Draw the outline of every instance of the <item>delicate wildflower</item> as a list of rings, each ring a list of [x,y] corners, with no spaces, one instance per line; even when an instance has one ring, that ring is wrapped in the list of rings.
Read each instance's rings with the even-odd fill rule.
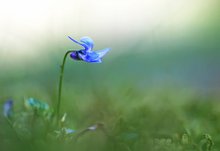
[[[93,50],[94,43],[92,39],[88,37],[82,37],[79,42],[68,36],[70,40],[71,39],[74,42],[84,47],[85,48],[78,51],[72,51],[70,55],[71,58],[75,60],[80,60],[91,63],[100,63],[103,61],[101,60],[104,55],[110,50],[110,48],[106,48],[102,50],[94,51]]]
[[[12,113],[13,105],[13,100],[7,100],[4,104],[3,109],[3,113],[5,117],[9,118],[11,116],[12,116],[13,111]]]

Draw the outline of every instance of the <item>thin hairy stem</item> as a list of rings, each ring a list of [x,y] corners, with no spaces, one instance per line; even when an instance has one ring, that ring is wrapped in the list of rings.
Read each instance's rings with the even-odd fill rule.
[[[60,115],[60,107],[61,101],[62,87],[63,80],[64,70],[66,59],[69,53],[73,52],[71,51],[67,51],[64,56],[63,59],[63,61],[60,67],[61,68],[60,73],[59,81],[58,94],[58,99],[56,111],[57,121],[58,122]]]

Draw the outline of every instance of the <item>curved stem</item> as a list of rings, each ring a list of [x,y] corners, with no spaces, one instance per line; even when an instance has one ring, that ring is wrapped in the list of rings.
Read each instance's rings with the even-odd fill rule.
[[[57,121],[58,122],[59,118],[60,114],[59,116],[60,112],[59,114],[60,110],[61,99],[62,89],[62,85],[64,70],[65,64],[67,55],[73,51],[67,51],[64,56],[63,61],[60,67],[61,68],[60,73],[59,81],[58,94],[58,99],[56,111]]]

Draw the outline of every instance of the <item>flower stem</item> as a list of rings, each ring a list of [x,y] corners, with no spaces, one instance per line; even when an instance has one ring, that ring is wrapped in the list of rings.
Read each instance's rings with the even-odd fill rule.
[[[57,122],[59,121],[60,108],[61,100],[62,88],[62,84],[64,72],[65,63],[66,61],[66,57],[69,56],[67,55],[73,51],[67,51],[64,56],[63,59],[62,66],[61,64],[60,69],[61,67],[59,80],[58,95],[58,99],[57,106],[56,110]]]

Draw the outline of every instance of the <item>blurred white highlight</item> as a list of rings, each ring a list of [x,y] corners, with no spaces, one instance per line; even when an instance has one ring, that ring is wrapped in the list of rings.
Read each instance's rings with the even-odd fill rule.
[[[205,4],[203,0],[152,0],[97,0],[93,1],[83,0],[79,1],[73,0],[18,0],[8,0],[6,1],[2,1],[0,7],[0,18],[1,22],[0,27],[0,59],[3,61],[8,54],[13,54],[13,61],[23,59],[24,57],[33,58],[39,57],[46,50],[39,50],[40,46],[46,45],[47,41],[56,42],[70,34],[79,37],[86,35],[88,35],[96,39],[100,36],[111,44],[127,37],[138,37],[145,34],[149,31],[159,28],[165,31],[177,29],[182,31],[190,25],[200,12]]]

